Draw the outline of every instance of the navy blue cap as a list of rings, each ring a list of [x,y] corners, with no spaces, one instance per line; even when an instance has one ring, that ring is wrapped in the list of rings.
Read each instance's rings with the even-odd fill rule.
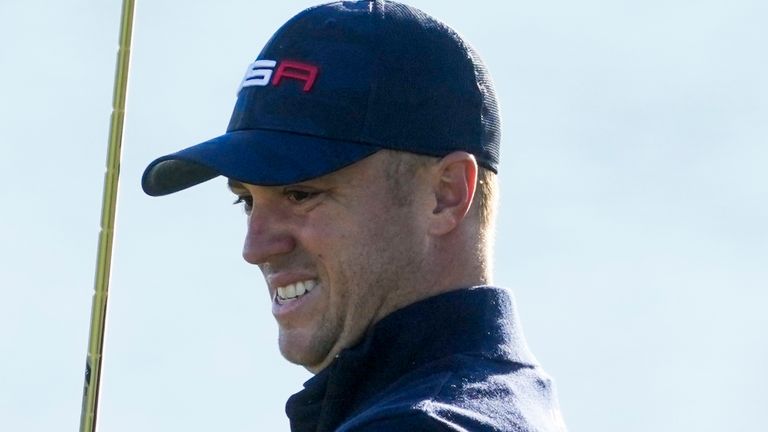
[[[228,128],[224,135],[155,160],[145,170],[142,180],[143,191],[153,196],[170,194],[221,175],[245,183],[260,185],[283,185],[303,181],[334,172],[384,148],[440,157],[458,149],[473,154],[480,165],[496,172],[499,158],[500,126],[496,97],[490,77],[478,55],[454,30],[419,10],[397,2],[378,0],[374,1],[340,1],[309,8],[292,18],[275,33],[246,72]]]

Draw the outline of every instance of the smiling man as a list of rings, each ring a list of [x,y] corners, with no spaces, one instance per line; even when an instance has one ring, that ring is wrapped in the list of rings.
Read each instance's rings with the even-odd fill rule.
[[[153,161],[144,173],[143,188],[149,195],[167,195],[223,174],[245,209],[248,223],[242,257],[260,268],[266,280],[279,333],[279,347],[284,357],[316,374],[285,406],[293,431],[565,431],[552,383],[526,347],[509,290],[492,286],[491,261],[500,137],[497,101],[489,75],[478,56],[455,31],[415,8],[389,1],[352,1],[330,3],[302,11],[279,29],[246,71],[226,134]]]

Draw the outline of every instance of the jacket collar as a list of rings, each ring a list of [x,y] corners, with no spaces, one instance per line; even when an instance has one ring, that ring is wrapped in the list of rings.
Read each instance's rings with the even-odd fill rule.
[[[479,286],[449,292],[414,303],[392,313],[373,326],[358,344],[341,352],[331,364],[304,384],[304,390],[291,397],[286,405],[286,411],[291,421],[292,430],[332,430],[353,410],[407,373],[439,359],[455,354],[476,355],[489,359],[536,365],[536,360],[527,348],[515,310],[514,300],[509,290],[487,286]]]

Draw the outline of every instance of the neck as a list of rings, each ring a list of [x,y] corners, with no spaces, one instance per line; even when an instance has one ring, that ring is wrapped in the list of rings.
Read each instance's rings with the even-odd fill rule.
[[[407,287],[409,291],[401,298],[400,307],[439,294],[467,287],[492,284],[492,257],[491,248],[486,239],[484,234],[474,229],[467,229],[468,224],[448,235],[429,239],[426,245],[425,259],[415,281]]]

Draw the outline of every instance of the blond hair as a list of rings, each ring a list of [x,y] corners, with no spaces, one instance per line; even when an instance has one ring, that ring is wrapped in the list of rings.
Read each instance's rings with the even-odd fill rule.
[[[415,176],[418,171],[438,162],[441,158],[399,151],[383,150],[389,154],[389,162],[386,168],[389,182],[397,205],[406,205],[412,202],[413,197],[409,183]],[[489,169],[479,166],[474,199],[471,209],[477,212],[480,220],[480,227],[484,230],[492,230],[495,222],[498,197],[498,183],[496,174]]]

